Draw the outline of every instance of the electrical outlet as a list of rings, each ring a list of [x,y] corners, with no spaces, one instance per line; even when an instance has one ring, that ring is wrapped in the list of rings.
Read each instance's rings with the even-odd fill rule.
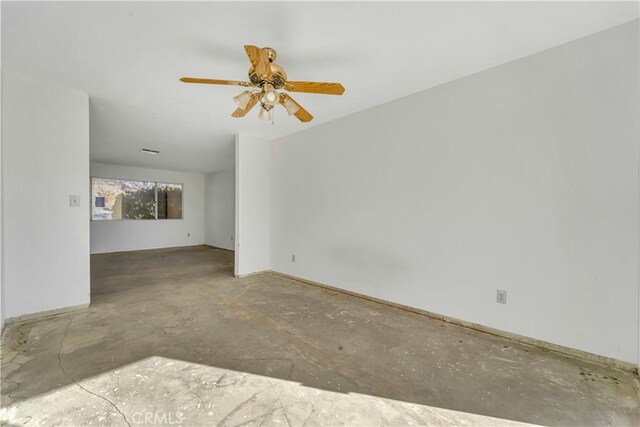
[[[507,291],[503,290],[497,290],[497,297],[496,299],[497,303],[506,304],[507,302]]]
[[[295,254],[292,254],[292,255],[291,259],[294,264],[295,262]]]
[[[69,198],[69,205],[72,207],[79,207],[80,205],[80,196],[78,195],[70,195]]]

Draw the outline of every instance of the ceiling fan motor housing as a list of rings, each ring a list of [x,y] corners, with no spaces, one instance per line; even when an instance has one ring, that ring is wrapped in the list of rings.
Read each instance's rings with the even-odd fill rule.
[[[270,65],[272,74],[270,78],[266,80],[257,75],[253,67],[250,68],[248,72],[249,79],[252,85],[257,87],[261,87],[265,82],[273,85],[275,89],[282,89],[284,86],[287,79],[287,76],[284,70],[279,66],[275,64],[271,63]]]
[[[266,52],[268,57],[269,63],[271,70],[271,75],[269,79],[264,79],[256,74],[254,67],[250,67],[248,73],[249,79],[253,86],[262,87],[264,83],[269,83],[276,89],[282,89],[287,79],[287,76],[283,68],[275,64],[274,62],[277,56],[276,51],[268,47],[261,49]]]

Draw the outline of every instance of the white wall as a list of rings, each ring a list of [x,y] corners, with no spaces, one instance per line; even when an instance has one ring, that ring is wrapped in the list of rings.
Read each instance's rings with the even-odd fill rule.
[[[236,230],[235,275],[245,275],[270,269],[270,205],[271,145],[269,141],[247,135],[239,134],[236,138]]]
[[[638,21],[625,25],[275,141],[272,154],[271,264],[274,270],[519,334],[635,363],[639,362],[638,263],[638,184],[639,96]],[[508,290],[508,304],[496,304],[496,289]]]
[[[234,239],[235,229],[235,170],[226,170],[206,175],[205,180],[205,243],[212,246],[231,250],[235,249]]]
[[[0,333],[4,325],[5,315],[5,311],[4,307],[5,301],[4,292],[5,294],[3,260],[4,234],[2,230],[2,213],[3,209],[2,204],[3,185],[2,178],[2,127],[2,120],[0,120]],[[1,78],[0,81],[0,101],[2,98],[2,89]],[[0,23],[1,21],[1,8],[0,6]]]
[[[191,173],[144,168],[98,163],[91,163],[91,176],[95,177],[153,181],[159,182],[184,184],[183,191],[183,219],[165,220],[131,220],[91,221],[91,253],[99,253],[197,245],[204,243],[204,174]]]
[[[89,198],[89,106],[86,94],[2,73],[2,181],[4,281],[4,314],[6,318],[89,303],[90,293],[89,270],[89,218],[87,213]],[[81,207],[70,207],[69,195],[79,195]]]

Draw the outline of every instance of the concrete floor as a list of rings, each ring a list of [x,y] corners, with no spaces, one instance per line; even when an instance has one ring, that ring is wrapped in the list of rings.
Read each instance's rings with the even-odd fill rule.
[[[2,339],[1,421],[8,425],[437,425],[513,425],[519,422],[552,425],[640,425],[639,382],[633,374],[578,360],[393,308],[271,275],[237,279],[232,276],[233,253],[203,246],[92,256],[92,306],[87,309],[5,327]]]

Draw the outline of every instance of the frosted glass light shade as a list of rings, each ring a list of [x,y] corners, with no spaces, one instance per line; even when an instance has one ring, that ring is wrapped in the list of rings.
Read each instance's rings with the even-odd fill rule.
[[[289,98],[285,98],[284,103],[283,101],[284,106],[287,111],[288,115],[290,116],[296,113],[297,113],[300,108],[299,105],[298,105]]]
[[[279,94],[274,90],[269,90],[264,93],[263,99],[262,97],[262,102],[269,105],[274,105],[278,102]]]
[[[238,95],[233,98],[233,99],[236,104],[240,109],[244,110],[247,106],[252,97],[251,92],[247,91],[244,91]]]
[[[272,118],[272,112],[269,110],[264,109],[266,108],[261,108],[259,115],[259,117],[261,120],[270,121]]]

